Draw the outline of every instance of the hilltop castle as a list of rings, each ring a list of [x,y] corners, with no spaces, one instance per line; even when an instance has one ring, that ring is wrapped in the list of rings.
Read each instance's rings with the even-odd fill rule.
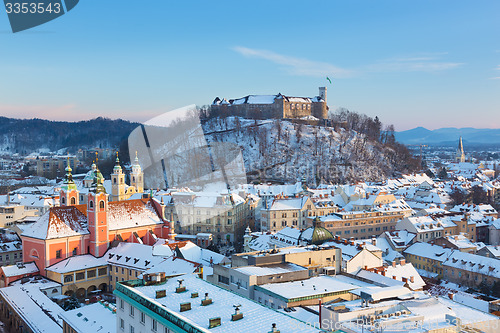
[[[319,95],[311,98],[307,97],[297,97],[285,96],[280,93],[276,95],[250,95],[237,99],[221,99],[217,96],[211,105],[211,111],[216,114],[238,116],[246,118],[257,119],[282,118],[290,119],[291,118],[303,118],[310,119],[314,117],[318,119],[327,119],[328,114],[327,97],[327,87],[319,87]]]

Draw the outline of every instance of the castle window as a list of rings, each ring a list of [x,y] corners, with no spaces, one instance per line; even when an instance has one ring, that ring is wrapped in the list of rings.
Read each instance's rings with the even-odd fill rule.
[[[71,205],[75,205],[76,203],[76,198],[72,197],[71,200]]]
[[[100,209],[103,210],[105,206],[104,200],[103,202],[101,199],[100,204]]]

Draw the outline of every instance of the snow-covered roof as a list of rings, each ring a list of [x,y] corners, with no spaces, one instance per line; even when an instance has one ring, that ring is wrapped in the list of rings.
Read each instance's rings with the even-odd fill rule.
[[[19,276],[27,274],[32,274],[37,273],[39,272],[38,268],[35,263],[31,262],[32,263],[25,263],[25,264],[2,266],[0,269],[2,269],[6,277],[10,277]]]
[[[215,333],[237,332],[242,333],[267,332],[271,331],[271,327],[274,322],[278,330],[282,333],[301,332],[308,333],[321,331],[311,326],[283,313],[261,305],[253,301],[199,279],[192,275],[183,275],[182,278],[188,292],[180,293],[174,292],[178,286],[177,278],[168,280],[163,284],[145,286],[127,287],[127,283],[121,283],[124,287],[144,298],[148,301],[182,318],[203,331]],[[197,292],[201,295],[207,292],[213,303],[208,306],[201,306],[199,299],[194,301],[191,297],[191,292]],[[244,317],[237,321],[232,321],[231,317],[234,313],[234,305],[240,305],[240,310]],[[208,330],[209,318],[221,317],[221,325]],[[191,310],[180,313],[179,303],[191,302]],[[156,298],[157,290],[166,290],[168,297]]]
[[[443,266],[453,267],[459,269],[476,273],[497,278],[498,280],[500,277],[500,266],[498,263],[498,259],[486,257],[478,255],[461,252],[458,250],[454,250],[445,262],[443,262]]]
[[[436,261],[443,262],[451,255],[452,251],[451,249],[441,247],[441,246],[431,244],[423,242],[416,242],[409,247],[403,252],[406,254],[411,254],[413,255],[431,259]]]
[[[302,197],[300,198],[282,199],[278,199],[274,200],[270,209],[271,210],[279,210],[277,211],[286,210],[300,210],[305,204],[308,198],[309,197]]]
[[[23,232],[22,236],[43,239],[49,239],[74,236],[81,236],[89,233],[88,229],[87,206],[85,205],[74,206],[52,207],[32,225]],[[143,226],[162,224],[163,222],[156,210],[153,203],[153,199],[139,199],[132,200],[109,202],[107,209],[107,218],[108,226],[110,231]]]
[[[421,277],[414,267],[411,263],[405,263],[405,265],[397,264],[395,267],[391,265],[385,268],[386,276],[401,281],[406,280],[408,287],[412,290],[418,290],[424,287],[426,284]],[[413,283],[411,280],[413,277]]]
[[[404,286],[405,283],[400,280],[396,280],[391,277],[385,276],[384,275],[369,271],[362,269],[361,269],[356,273],[355,274],[356,276],[362,278],[369,280],[380,286],[389,287],[396,286],[400,286],[398,287]]]
[[[319,296],[323,294],[337,292],[347,292],[351,290],[359,288],[359,286],[341,281],[332,276],[317,276],[319,277],[314,277],[304,280],[279,283],[273,283],[261,285],[258,286],[258,290],[265,290],[266,292],[276,294],[289,300],[295,298],[313,296]]]
[[[117,323],[116,315],[113,311],[114,306],[106,306],[100,302],[99,302],[84,306],[72,310],[61,313],[61,317],[78,333],[96,332],[97,333],[113,333],[117,332],[116,321]]]
[[[86,255],[81,255],[70,257],[50,266],[46,268],[46,270],[62,274],[90,268],[94,268],[108,265],[107,264],[106,257],[97,258],[89,254],[84,254]]]
[[[22,243],[19,241],[16,241],[12,242],[8,242],[0,243],[0,254],[7,253],[5,252],[20,251],[22,248]]]
[[[60,315],[64,310],[48,298],[39,288],[25,285],[19,285],[2,288],[0,289],[0,293],[3,297],[29,327],[33,332],[40,333],[48,333],[61,332],[63,323]]]
[[[165,260],[163,257],[155,256],[153,254],[153,248],[152,246],[136,243],[120,242],[116,248],[110,248],[104,256],[109,264],[144,271]]]
[[[233,100],[230,100],[230,103],[234,105],[247,104],[273,104],[275,99],[278,95],[249,95],[242,98]]]
[[[307,268],[291,263],[285,263],[281,264],[276,264],[261,266],[246,266],[234,268],[234,270],[250,276],[263,276],[277,274],[289,273],[291,272],[307,270]]]
[[[64,237],[85,235],[89,233],[87,227],[87,217],[75,206],[67,206],[63,207],[53,207],[44,214],[33,224],[22,233],[23,236],[41,239],[50,239]]]
[[[167,277],[176,276],[185,274],[189,274],[195,272],[199,264],[180,258],[174,257],[170,257],[163,260],[156,264],[145,272],[148,274],[160,272],[164,272]]]

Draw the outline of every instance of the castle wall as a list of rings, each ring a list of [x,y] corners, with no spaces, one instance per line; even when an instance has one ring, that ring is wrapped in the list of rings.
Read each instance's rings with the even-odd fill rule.
[[[308,116],[313,116],[319,119],[327,119],[327,107],[326,102],[310,102],[288,101],[283,98],[279,98],[272,104],[239,104],[231,105],[227,104],[219,105],[212,105],[211,110],[218,115],[223,116],[238,116],[251,119],[282,119],[287,118],[291,119],[296,118],[300,118]]]

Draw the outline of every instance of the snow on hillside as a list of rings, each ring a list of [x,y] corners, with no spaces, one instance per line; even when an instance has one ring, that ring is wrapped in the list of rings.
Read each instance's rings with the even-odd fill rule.
[[[278,180],[290,182],[304,177],[310,182],[376,181],[381,179],[393,172],[393,166],[387,155],[388,151],[379,144],[370,141],[363,135],[341,128],[335,132],[334,128],[293,123],[289,121],[279,120],[254,120],[235,117],[209,119],[202,125],[208,142],[230,142],[240,146],[249,180]]]

